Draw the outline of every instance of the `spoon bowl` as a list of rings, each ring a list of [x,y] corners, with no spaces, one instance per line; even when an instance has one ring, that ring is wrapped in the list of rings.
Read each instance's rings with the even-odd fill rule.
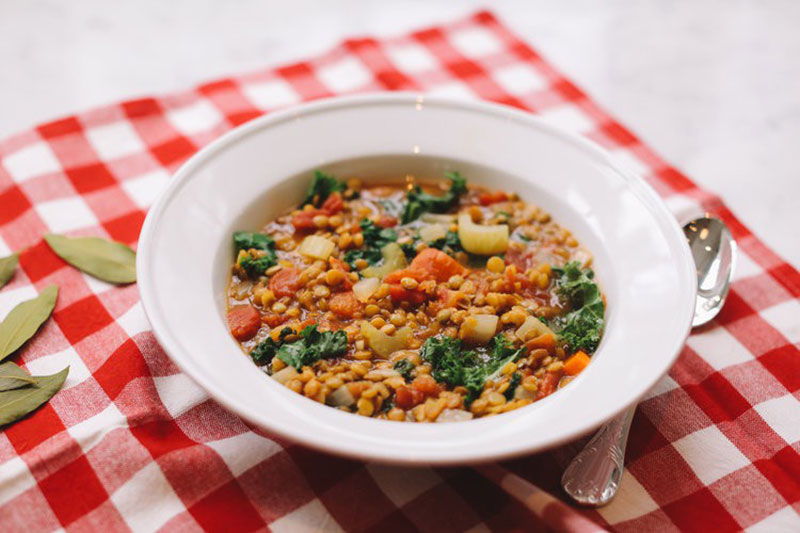
[[[707,323],[717,316],[726,300],[735,267],[737,246],[728,228],[721,220],[714,218],[700,218],[690,222],[683,227],[697,269],[698,289],[695,311],[692,326],[697,327]]]

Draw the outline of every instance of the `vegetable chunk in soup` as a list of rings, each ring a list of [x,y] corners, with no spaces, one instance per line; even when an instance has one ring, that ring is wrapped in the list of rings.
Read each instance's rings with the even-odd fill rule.
[[[256,365],[281,384],[314,401],[363,416],[407,422],[447,422],[499,414],[536,402],[566,385],[589,364],[603,334],[605,301],[590,269],[591,255],[543,210],[520,200],[515,193],[472,186],[456,171],[440,181],[419,181],[409,176],[393,185],[366,186],[358,179],[341,180],[317,171],[301,204],[256,232],[239,231],[234,234],[235,259],[228,291],[230,331]]]

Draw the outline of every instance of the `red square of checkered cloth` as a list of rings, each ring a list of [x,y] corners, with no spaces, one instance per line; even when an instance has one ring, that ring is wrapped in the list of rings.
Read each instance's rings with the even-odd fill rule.
[[[728,305],[715,322],[691,336],[676,366],[643,401],[633,424],[626,474],[619,494],[611,505],[585,514],[603,526],[622,531],[661,530],[800,530],[800,275],[739,222],[715,195],[700,189],[599,108],[585,94],[486,11],[462,20],[391,39],[352,38],[325,54],[303,62],[209,83],[185,92],[111,105],[45,124],[0,142],[0,255],[21,250],[19,273],[0,294],[0,316],[51,282],[62,286],[54,317],[15,359],[35,373],[49,373],[71,365],[66,386],[44,408],[0,434],[0,523],[3,531],[90,530],[274,530],[323,529],[367,530],[532,529],[541,525],[501,490],[470,469],[410,469],[380,466],[321,455],[251,428],[213,402],[171,363],[154,339],[141,308],[136,287],[110,287],[66,266],[40,239],[46,231],[109,237],[135,246],[145,213],[174,170],[192,153],[231,128],[271,110],[322,97],[353,92],[402,89],[499,102],[534,112],[551,123],[585,135],[609,149],[620,162],[644,176],[680,217],[706,210],[726,220],[740,244],[741,260]],[[506,463],[506,467],[557,495],[557,479],[578,444]]]

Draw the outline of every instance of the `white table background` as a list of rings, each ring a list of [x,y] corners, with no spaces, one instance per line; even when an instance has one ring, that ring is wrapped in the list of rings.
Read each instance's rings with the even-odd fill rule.
[[[800,1],[762,1],[568,0],[541,1],[505,0],[491,4],[496,14],[660,154],[705,187],[720,194],[747,225],[795,266],[800,266],[800,47]],[[0,137],[62,115],[126,98],[181,89],[205,80],[282,63],[320,52],[347,36],[358,34],[389,35],[463,15],[482,6],[479,1],[413,0],[384,1],[350,0],[229,1],[215,0],[141,0],[123,3],[106,0],[0,0]]]

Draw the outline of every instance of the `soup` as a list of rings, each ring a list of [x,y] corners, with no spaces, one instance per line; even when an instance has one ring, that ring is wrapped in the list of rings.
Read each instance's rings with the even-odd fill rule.
[[[228,288],[228,322],[232,334],[257,366],[282,385],[314,401],[363,416],[408,422],[448,422],[499,414],[536,402],[566,385],[589,364],[603,333],[605,302],[591,270],[592,255],[542,208],[522,201],[514,192],[472,186],[456,171],[437,181],[402,175],[394,183],[366,184],[356,178],[341,180],[317,171],[301,204],[255,232],[239,231],[234,234],[235,259]]]

